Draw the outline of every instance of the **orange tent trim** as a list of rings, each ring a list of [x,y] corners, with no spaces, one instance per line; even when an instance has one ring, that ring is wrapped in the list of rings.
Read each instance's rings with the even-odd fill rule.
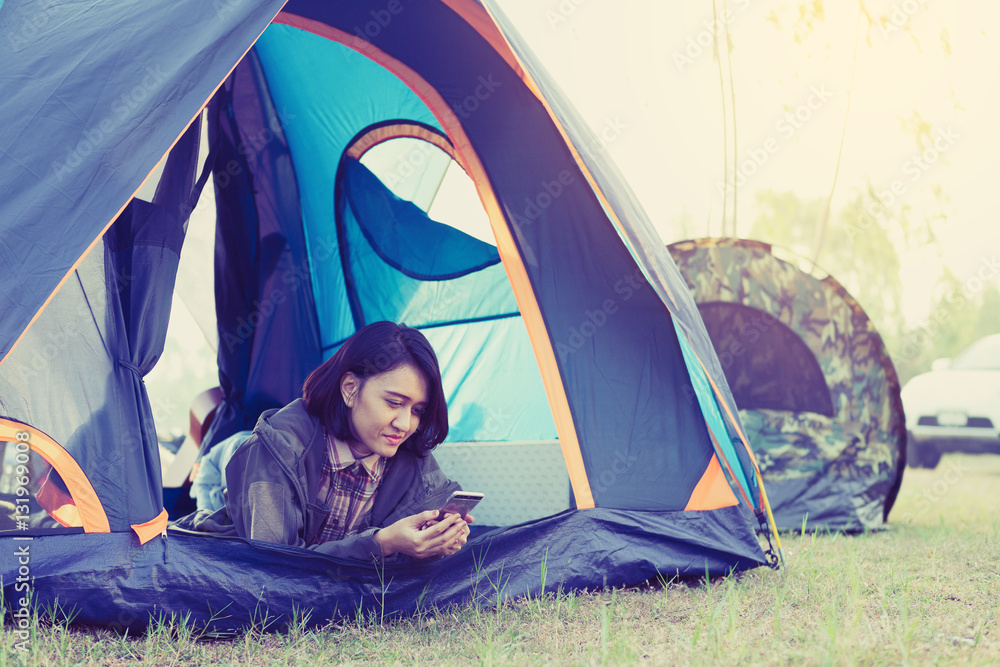
[[[0,418],[0,441],[15,442],[24,442],[50,464],[60,476],[70,493],[79,521],[68,525],[82,526],[87,533],[110,532],[110,526],[103,506],[88,478],[75,460],[65,449],[46,434],[29,425],[7,419]],[[67,525],[64,521],[78,521],[71,511],[63,509],[52,516],[62,524]],[[27,440],[18,437],[18,433],[27,433]],[[63,505],[62,507],[73,507],[73,505]]]
[[[718,509],[739,504],[723,471],[717,454],[713,454],[703,475],[693,491],[686,506],[684,511],[701,511]]]
[[[131,527],[139,538],[141,544],[143,545],[162,533],[166,530],[168,521],[168,514],[165,508],[155,518],[147,522],[140,524],[132,524]]]

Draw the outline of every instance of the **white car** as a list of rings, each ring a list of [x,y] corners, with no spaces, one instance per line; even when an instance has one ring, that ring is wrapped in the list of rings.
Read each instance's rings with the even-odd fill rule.
[[[907,460],[912,467],[936,468],[943,453],[954,452],[977,453],[1000,453],[1000,333],[980,339],[967,348],[953,360],[941,359],[934,362],[932,371],[912,378],[901,391],[908,433]]]

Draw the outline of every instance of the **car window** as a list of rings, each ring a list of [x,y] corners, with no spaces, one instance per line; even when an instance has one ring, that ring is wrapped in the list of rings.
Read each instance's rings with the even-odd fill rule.
[[[954,370],[1000,370],[1000,337],[991,336],[980,340],[972,344],[956,357],[950,367]]]

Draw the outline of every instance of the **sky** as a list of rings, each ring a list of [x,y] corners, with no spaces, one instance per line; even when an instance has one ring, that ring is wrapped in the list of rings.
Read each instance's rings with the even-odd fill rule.
[[[803,197],[826,197],[831,189],[846,117],[843,152],[832,205],[834,211],[869,183],[885,202],[908,205],[917,219],[940,211],[934,188],[948,195],[947,218],[933,224],[935,239],[905,237],[899,224],[891,225],[902,262],[904,313],[911,325],[928,316],[930,290],[946,265],[964,282],[978,275],[1000,280],[994,258],[1000,242],[992,198],[1000,168],[1000,127],[995,121],[1000,97],[1000,46],[994,26],[1000,26],[1000,4],[980,0],[954,5],[913,0],[867,1],[864,6],[877,24],[869,30],[857,3],[825,1],[822,21],[796,25],[800,2],[727,0],[738,142],[737,231],[746,236],[756,215],[754,192],[791,190]],[[666,244],[690,236],[718,235],[721,230],[723,167],[723,106],[718,67],[712,52],[713,4],[710,0],[661,2],[647,0],[508,0],[503,10],[595,130],[612,123],[626,129],[606,148],[631,183]],[[931,141],[921,147],[910,128],[918,117],[927,124]],[[723,60],[727,114],[731,113],[728,64]],[[676,222],[685,211],[694,223],[682,231]],[[722,24],[724,2],[716,0],[718,24]],[[732,170],[732,133],[729,129],[729,162]]]

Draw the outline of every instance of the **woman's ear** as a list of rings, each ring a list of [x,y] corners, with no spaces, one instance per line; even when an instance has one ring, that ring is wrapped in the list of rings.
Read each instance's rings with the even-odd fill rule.
[[[340,388],[345,405],[349,408],[353,408],[357,400],[361,385],[361,380],[352,372],[348,371],[341,377]]]

